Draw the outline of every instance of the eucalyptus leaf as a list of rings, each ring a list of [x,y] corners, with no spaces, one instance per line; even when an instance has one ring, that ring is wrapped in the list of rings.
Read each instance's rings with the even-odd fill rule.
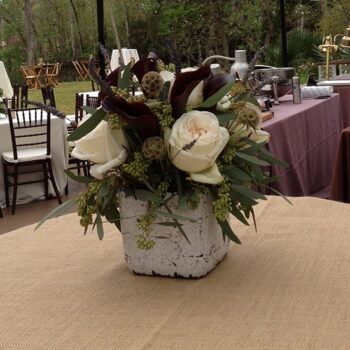
[[[98,109],[90,107],[91,106],[83,106],[82,109],[89,114],[91,114],[91,115],[95,113],[96,113],[96,112]]]
[[[237,153],[236,151],[236,155],[240,158],[253,164],[259,165],[262,166],[268,166],[270,165],[268,162],[257,158],[242,152],[238,151]]]
[[[117,207],[113,205],[107,206],[104,213],[105,218],[111,223],[114,223],[115,225],[119,230],[119,231],[121,230],[120,219],[120,213]]]
[[[163,86],[163,89],[159,97],[159,100],[162,101],[166,101],[168,98],[170,87],[170,81],[166,81]]]
[[[217,114],[216,116],[218,120],[220,125],[222,125],[230,121],[233,121],[237,119],[238,115],[235,113],[232,112],[230,113]]]
[[[129,62],[128,65],[125,66],[123,71],[120,73],[121,75],[118,80],[118,88],[124,90],[129,90],[130,86],[130,76],[131,66],[131,62]]]
[[[283,168],[287,168],[290,166],[286,162],[277,158],[270,152],[264,148],[264,149],[261,150],[261,159],[262,159],[269,162],[271,164],[273,164]]]
[[[188,217],[175,214],[167,212],[157,210],[156,213],[162,216],[172,218],[178,220],[194,222],[197,221],[193,218]]]
[[[87,184],[93,181],[93,179],[91,177],[81,176],[75,174],[71,171],[69,170],[65,170],[65,172],[68,176],[70,178],[76,181],[81,183],[85,183]]]
[[[241,242],[237,236],[236,236],[231,227],[227,221],[218,221],[219,225],[221,226],[222,232],[223,234],[229,238],[229,239],[238,244],[241,244]]]
[[[241,222],[245,225],[249,226],[249,223],[245,217],[242,213],[236,206],[232,206],[231,214],[235,217]]]
[[[220,89],[214,94],[204,101],[199,107],[202,108],[209,108],[215,106],[231,89],[234,86],[235,82],[236,81],[231,81],[228,83]]]
[[[44,217],[37,225],[34,230],[38,229],[45,221],[52,218],[57,217],[65,213],[74,206],[76,205],[76,199],[74,198],[62,203],[62,204],[51,211],[46,215]]]
[[[97,229],[97,232],[99,240],[102,240],[104,236],[104,232],[103,225],[101,217],[101,215],[97,214],[95,221]]]
[[[147,190],[137,189],[136,189],[134,193],[136,198],[142,201],[150,201],[154,202],[158,204],[161,204],[165,202],[164,199],[152,192]]]
[[[240,185],[232,184],[232,188],[234,192],[235,191],[241,194],[246,197],[250,198],[251,199],[261,199],[266,200],[266,197],[262,194],[251,190],[245,186]]]
[[[293,205],[291,201],[283,194],[281,193],[277,190],[269,186],[265,186],[273,192],[279,195],[280,196],[286,201],[290,204]]]
[[[101,108],[96,111],[93,115],[84,122],[68,136],[67,140],[70,141],[74,141],[78,140],[89,133],[90,132],[103,120],[106,114],[106,112]]]
[[[236,166],[234,165],[228,165],[223,167],[222,173],[227,176],[231,179],[239,180],[245,182],[245,181],[249,181],[251,180],[251,176],[247,173]]]
[[[177,228],[178,227],[183,225],[175,222],[159,222],[155,224],[158,224],[156,225],[168,226]]]

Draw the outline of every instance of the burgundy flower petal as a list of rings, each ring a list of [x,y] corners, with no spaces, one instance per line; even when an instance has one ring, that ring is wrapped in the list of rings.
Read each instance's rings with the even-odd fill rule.
[[[114,70],[106,77],[105,81],[108,85],[116,87],[118,87],[118,83],[119,77],[124,68],[125,67],[120,66]],[[104,92],[103,86],[102,88],[98,95],[99,99],[102,101],[108,94],[105,90]]]
[[[127,102],[124,98],[114,95],[116,96],[108,96],[104,99],[102,103],[102,107],[105,111],[115,113],[122,117],[131,127],[135,129],[142,140],[155,136],[160,136],[160,128],[159,124],[158,119],[152,112],[146,104],[140,102],[132,103]]]
[[[138,61],[132,66],[131,71],[134,75],[135,74],[139,82],[141,83],[143,76],[147,73],[151,71],[157,71],[157,61],[156,59],[151,57],[152,58],[145,58]]]
[[[233,75],[229,75],[224,73],[218,73],[213,75],[210,78],[204,82],[203,93],[204,100],[205,100],[214,94],[224,86],[228,83],[236,79]]]
[[[175,81],[171,90],[170,97],[170,101],[172,108],[172,113],[174,118],[177,119],[184,113],[186,112],[186,107],[187,101],[191,93],[200,81],[209,79],[212,74],[209,65],[204,65],[195,71],[182,73],[183,74],[178,75]]]

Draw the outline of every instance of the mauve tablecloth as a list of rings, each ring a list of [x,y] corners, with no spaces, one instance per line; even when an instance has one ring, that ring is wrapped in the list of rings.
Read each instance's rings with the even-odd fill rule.
[[[350,86],[334,86],[334,92],[340,94],[340,101],[343,117],[343,127],[345,128],[349,126],[350,126]],[[350,74],[343,74],[345,75],[340,75],[332,78],[332,80],[350,80]]]
[[[338,151],[337,155],[336,162],[334,169],[330,199],[343,202],[350,203],[350,127],[343,129],[341,136],[338,147]]]
[[[337,145],[343,123],[338,94],[333,94],[329,99],[302,100],[302,104],[293,104],[291,95],[281,97],[279,105],[273,107],[274,118],[263,123],[263,129],[272,134],[268,148],[275,156],[289,163],[289,168],[283,169],[276,167],[271,168],[272,175],[280,175],[280,180],[270,186],[286,195],[293,196],[309,196],[328,197],[330,189],[333,170],[337,149]]]

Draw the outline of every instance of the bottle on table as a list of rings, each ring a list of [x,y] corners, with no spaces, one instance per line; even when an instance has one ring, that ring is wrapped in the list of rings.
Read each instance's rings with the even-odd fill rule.
[[[292,79],[293,93],[293,103],[296,104],[300,104],[301,102],[301,92],[300,81],[298,76],[294,76]]]

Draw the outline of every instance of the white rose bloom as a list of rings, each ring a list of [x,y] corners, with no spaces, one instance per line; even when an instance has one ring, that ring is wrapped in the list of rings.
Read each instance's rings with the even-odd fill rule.
[[[174,124],[168,141],[169,145],[169,156],[173,164],[178,168],[189,173],[190,177],[195,181],[206,183],[216,184],[222,182],[223,178],[217,168],[215,161],[226,145],[229,139],[229,134],[226,128],[220,126],[217,117],[212,113],[205,111],[199,111],[196,110],[183,114]],[[182,149],[185,145],[190,144],[193,140],[197,140],[193,146],[187,150]]]
[[[108,123],[105,121],[101,121],[91,132],[75,142],[75,146],[72,152],[73,157],[83,160],[88,160],[96,164],[91,167],[90,170],[91,175],[99,179],[103,178],[103,173],[111,169],[124,163],[127,157],[126,145],[126,141],[122,130],[118,129],[112,130],[108,127]]]

